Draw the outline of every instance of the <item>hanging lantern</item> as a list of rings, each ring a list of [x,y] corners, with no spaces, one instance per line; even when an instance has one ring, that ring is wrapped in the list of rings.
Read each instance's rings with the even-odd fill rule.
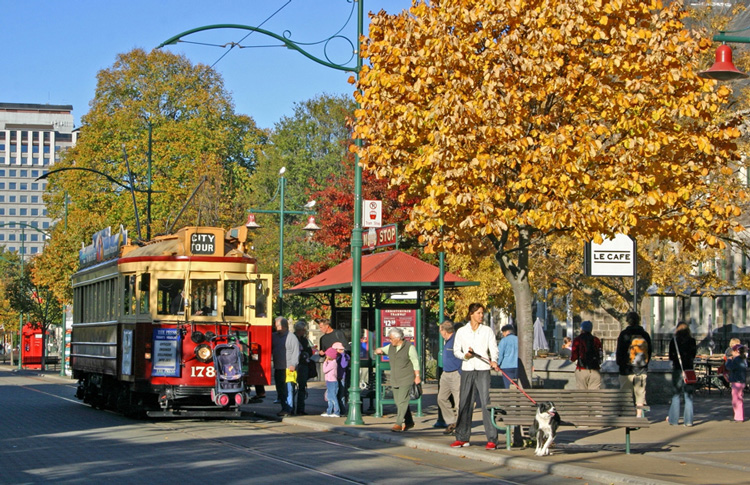
[[[715,63],[706,71],[700,72],[697,76],[707,79],[711,79],[725,81],[730,80],[743,79],[748,77],[748,75],[738,70],[733,63],[732,58],[732,53],[731,49],[728,45],[724,44],[717,48],[715,59]]]
[[[308,235],[311,236],[313,232],[321,229],[315,222],[315,217],[311,215],[311,216],[308,217],[308,223],[303,229],[303,230],[308,231]]]
[[[257,229],[261,227],[261,226],[256,223],[255,216],[254,214],[250,213],[248,216],[248,220],[245,226],[250,229]]]

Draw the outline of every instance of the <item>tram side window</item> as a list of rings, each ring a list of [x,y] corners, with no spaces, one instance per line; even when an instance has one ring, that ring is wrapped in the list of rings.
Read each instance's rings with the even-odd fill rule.
[[[242,281],[229,280],[225,280],[224,287],[224,316],[244,316],[244,300],[245,288],[247,283]]]
[[[157,314],[162,315],[173,315],[184,314],[184,280],[180,279],[158,279],[157,290]]]
[[[126,275],[124,279],[124,283],[123,304],[123,314],[128,315],[135,314],[136,308],[135,309],[136,301],[135,287],[136,285],[136,279],[135,275]]]
[[[218,290],[217,280],[207,280],[191,279],[191,289],[190,302],[192,315],[210,315],[217,316]]]
[[[268,302],[269,292],[268,281],[264,280],[259,280],[256,282],[255,303],[255,318],[263,318],[267,317],[268,313]]]
[[[144,314],[149,313],[150,283],[150,274],[143,274],[140,276],[139,291],[139,313]]]

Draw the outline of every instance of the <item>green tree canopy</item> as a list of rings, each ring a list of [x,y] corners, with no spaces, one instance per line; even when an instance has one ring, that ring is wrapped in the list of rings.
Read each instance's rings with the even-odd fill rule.
[[[132,173],[141,225],[141,236],[146,237],[149,137],[151,128],[151,186],[154,191],[151,204],[152,234],[166,233],[174,223],[176,229],[188,225],[213,225],[229,227],[244,220],[250,176],[267,135],[256,127],[252,119],[234,113],[232,101],[218,73],[208,66],[191,64],[185,57],[158,50],[148,52],[136,49],[118,56],[113,66],[98,72],[96,92],[89,112],[84,115],[77,144],[65,153],[53,169],[82,168],[101,172],[127,186],[131,185],[126,159]],[[67,229],[58,226],[43,256],[38,276],[51,285],[59,278],[67,282],[71,272],[77,265],[77,253],[70,250],[88,242],[92,233],[107,226],[125,226],[132,237],[137,238],[134,206],[129,192],[101,175],[88,171],[70,170],[49,176],[47,203],[52,217],[63,221],[67,198]],[[204,177],[205,182],[180,219],[176,220],[179,212]],[[63,300],[71,296],[59,288],[55,291]]]

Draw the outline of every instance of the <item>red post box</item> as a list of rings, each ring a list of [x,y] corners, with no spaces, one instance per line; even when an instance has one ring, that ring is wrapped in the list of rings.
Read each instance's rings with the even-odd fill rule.
[[[43,345],[42,330],[34,327],[28,323],[24,325],[22,335],[22,367],[34,369],[41,369],[42,358],[43,354]]]

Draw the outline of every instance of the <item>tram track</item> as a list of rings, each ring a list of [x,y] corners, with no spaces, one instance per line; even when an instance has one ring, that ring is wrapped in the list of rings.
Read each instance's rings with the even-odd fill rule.
[[[409,466],[424,466],[430,469],[461,475],[469,474],[483,481],[490,479],[501,485],[524,485],[525,482],[519,482],[500,478],[495,475],[426,462],[421,459],[399,453],[385,452],[338,441],[310,436],[300,436],[296,433],[287,432],[282,429],[285,425],[274,420],[258,419],[253,420],[223,421],[222,424],[238,428],[248,426],[259,432],[270,436],[279,435],[288,436],[290,440],[303,440],[331,447],[335,447],[349,452],[373,454],[386,458],[402,460]],[[377,483],[377,481],[363,480],[340,474],[334,474],[322,471],[310,465],[307,465],[296,460],[286,459],[264,452],[253,447],[238,445],[219,438],[207,438],[192,430],[176,427],[167,423],[153,423],[171,431],[181,432],[195,438],[213,442],[240,451],[294,466],[335,478],[358,484],[368,484]]]

